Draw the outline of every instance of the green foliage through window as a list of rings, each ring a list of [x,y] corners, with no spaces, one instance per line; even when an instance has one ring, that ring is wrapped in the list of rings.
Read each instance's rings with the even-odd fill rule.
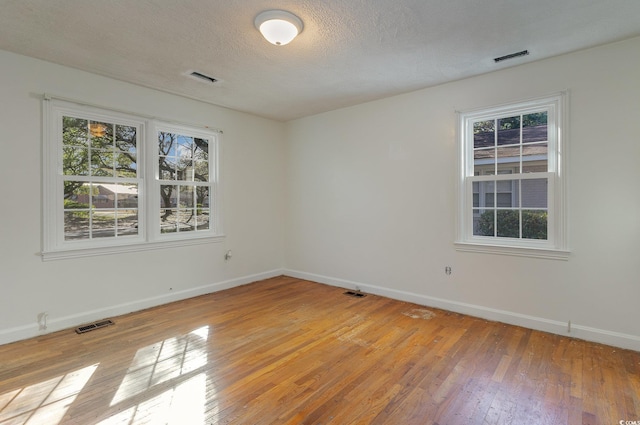
[[[477,230],[475,234],[481,236],[493,236],[513,238],[519,238],[520,230],[520,212],[522,215],[522,239],[532,239],[547,240],[547,225],[548,215],[546,211],[518,210],[497,210],[497,220],[494,220],[494,210],[488,210],[480,215],[477,224]],[[494,230],[497,221],[497,234]]]

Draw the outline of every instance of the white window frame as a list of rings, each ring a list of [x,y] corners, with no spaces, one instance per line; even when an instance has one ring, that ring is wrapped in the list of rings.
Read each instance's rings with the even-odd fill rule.
[[[151,239],[159,241],[170,241],[178,239],[196,239],[207,238],[221,233],[221,218],[219,212],[220,191],[217,184],[220,178],[218,162],[220,145],[218,135],[214,132],[177,124],[154,121],[151,126],[152,131],[150,136],[155,141],[151,144],[154,148],[150,156],[154,166],[150,178],[154,182],[152,191],[149,195],[150,204],[160,206],[160,187],[164,182],[160,179],[159,160],[159,152],[157,148],[158,132],[166,132],[202,138],[210,140],[208,157],[209,169],[209,183],[210,191],[209,195],[211,212],[208,231],[165,233],[161,233],[159,215],[155,214],[150,217]],[[173,184],[181,184],[178,180]]]
[[[152,117],[118,110],[109,109],[86,103],[45,95],[43,106],[43,193],[42,221],[43,231],[41,258],[45,261],[60,259],[140,251],[218,242],[224,239],[221,213],[222,209],[220,176],[221,132],[207,127],[182,124],[171,124],[169,120],[157,121]],[[138,175],[135,180],[138,185],[138,235],[134,236],[73,240],[65,240],[64,233],[63,175],[62,152],[62,119],[64,115],[133,126],[137,128],[138,138],[136,151]],[[209,230],[161,235],[159,225],[160,191],[157,132],[158,128],[170,129],[209,140],[210,212]],[[118,182],[118,178],[99,178],[111,182]]]
[[[473,110],[458,112],[458,163],[457,230],[455,248],[460,251],[489,253],[565,260],[569,257],[567,223],[566,187],[567,139],[567,112],[568,92],[561,92],[556,94],[520,102]],[[522,239],[473,235],[473,182],[488,180],[500,181],[513,179],[515,174],[519,180],[544,177],[548,179],[547,205],[548,209],[547,240]],[[548,167],[547,172],[482,176],[474,176],[473,122],[488,120],[542,111],[548,111]]]

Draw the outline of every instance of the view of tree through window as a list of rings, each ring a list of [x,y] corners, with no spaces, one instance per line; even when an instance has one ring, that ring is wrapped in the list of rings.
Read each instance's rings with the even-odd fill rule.
[[[64,212],[64,240],[77,240],[134,235],[138,235],[137,131],[136,127],[69,116],[63,116],[62,121],[62,152]]]
[[[43,147],[43,260],[155,249],[164,246],[181,246],[217,242],[223,238],[219,193],[220,180],[218,166],[221,131],[203,125],[197,126],[177,123],[170,119],[164,122],[130,112],[112,110],[61,99],[45,97],[43,107],[44,128]]]
[[[172,132],[158,131],[158,147],[160,190],[160,224],[162,233],[186,232],[204,230],[209,230],[210,207],[209,202],[210,185],[209,166],[209,140],[203,138],[193,137]]]

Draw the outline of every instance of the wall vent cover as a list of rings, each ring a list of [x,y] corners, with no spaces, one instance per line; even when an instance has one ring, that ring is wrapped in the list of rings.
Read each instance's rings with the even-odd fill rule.
[[[75,329],[76,333],[80,334],[108,326],[115,324],[112,320],[106,319],[107,320],[103,320],[88,324],[79,327]]]

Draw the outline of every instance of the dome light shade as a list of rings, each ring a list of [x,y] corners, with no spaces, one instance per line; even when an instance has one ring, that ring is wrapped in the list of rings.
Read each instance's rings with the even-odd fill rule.
[[[285,45],[292,41],[303,29],[303,23],[298,17],[286,11],[280,10],[269,10],[261,13],[256,17],[254,23],[256,27],[262,34],[266,40],[275,45]]]

